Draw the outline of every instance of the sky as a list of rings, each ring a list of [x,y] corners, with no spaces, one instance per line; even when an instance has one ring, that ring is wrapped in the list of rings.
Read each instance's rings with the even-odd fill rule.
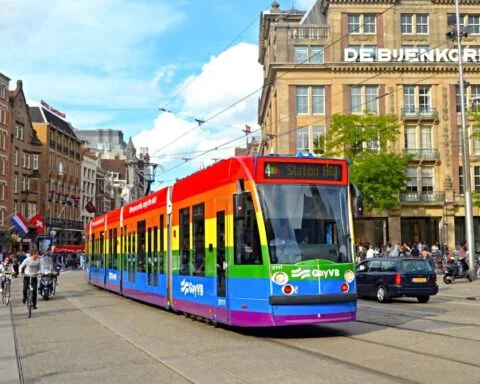
[[[158,164],[154,190],[173,183],[176,178],[183,177],[213,163],[217,159],[233,156],[235,147],[245,146],[247,139],[243,131],[248,124],[258,138],[257,108],[263,82],[262,68],[258,62],[258,36],[260,12],[270,9],[273,0],[50,0],[0,0],[0,72],[11,79],[10,89],[14,88],[18,79],[22,79],[26,99],[33,106],[43,100],[67,115],[66,119],[77,129],[111,129],[123,131],[126,143],[131,136],[138,153],[146,146],[154,164]],[[282,9],[307,10],[315,0],[278,0]]]

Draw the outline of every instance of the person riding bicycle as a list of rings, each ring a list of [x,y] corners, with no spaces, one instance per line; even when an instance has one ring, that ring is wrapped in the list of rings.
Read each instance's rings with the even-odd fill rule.
[[[6,278],[4,273],[6,272],[13,273],[14,272],[13,265],[10,261],[10,259],[7,255],[3,260],[4,261],[0,264],[1,284],[0,289],[0,293],[3,292],[4,286],[5,286]]]
[[[22,301],[24,305],[26,302],[29,283],[30,277],[31,279],[33,288],[33,294],[32,298],[33,304],[33,308],[37,309],[36,305],[37,301],[37,275],[39,274],[41,265],[40,261],[38,257],[38,250],[33,250],[30,258],[24,260],[20,266],[19,270],[20,272],[20,276],[24,275],[23,286],[23,297]]]

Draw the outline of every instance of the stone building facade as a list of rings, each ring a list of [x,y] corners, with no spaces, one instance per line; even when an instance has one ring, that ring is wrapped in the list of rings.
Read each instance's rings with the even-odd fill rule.
[[[8,217],[10,214],[8,205],[9,187],[9,177],[8,170],[10,165],[9,160],[9,152],[10,144],[9,140],[10,134],[10,110],[8,96],[8,92],[10,79],[4,75],[0,73],[0,245],[3,249],[6,245],[6,238],[9,225]]]
[[[30,107],[30,113],[32,121],[42,145],[42,156],[45,160],[40,163],[41,185],[40,192],[42,217],[46,218],[48,233],[53,236],[55,244],[82,244],[82,238],[84,227],[81,218],[81,208],[79,204],[81,193],[81,159],[80,152],[81,142],[76,136],[70,123],[60,116],[57,111],[49,107],[45,102],[40,106]]]
[[[446,242],[456,247],[465,237],[460,100],[456,43],[446,35],[451,29],[456,6],[453,0],[318,0],[308,11],[282,10],[276,0],[269,11],[261,13],[259,44],[259,61],[264,67],[264,86],[259,105],[259,123],[262,128],[261,153],[295,154],[299,151],[313,151],[314,141],[327,132],[333,114],[364,113],[365,109],[378,114],[397,114],[402,131],[393,146],[394,152],[406,152],[414,157],[407,169],[408,180],[406,192],[399,194],[400,208],[378,215],[371,215],[355,223],[357,241],[381,244],[387,242]],[[475,0],[460,0],[462,26],[468,30],[468,36],[462,38],[467,106],[480,99],[480,3]],[[480,190],[480,138],[470,136],[472,189]],[[474,226],[476,243],[480,241],[480,209],[474,207]],[[474,128],[472,119],[467,120],[471,133]]]
[[[32,124],[31,118],[23,89],[23,84],[21,80],[17,80],[16,89],[8,92],[11,117],[10,125],[9,174],[11,185],[9,189],[9,209],[10,215],[20,211],[28,222],[32,217],[41,212],[42,193],[40,175],[39,171],[44,158],[42,155],[42,145]],[[22,248],[29,249],[35,247],[36,238],[38,234],[34,229],[35,227],[31,225],[29,234],[22,240],[23,244]]]

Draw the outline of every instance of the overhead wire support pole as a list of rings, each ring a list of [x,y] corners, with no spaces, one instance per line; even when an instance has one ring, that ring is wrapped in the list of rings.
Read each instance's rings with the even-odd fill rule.
[[[459,6],[459,0],[455,0],[456,14],[456,36],[458,52],[458,62],[459,80],[461,111],[463,151],[463,169],[464,191],[464,204],[467,244],[468,250],[470,271],[469,271],[471,279],[476,279],[475,262],[475,249],[473,221],[473,212],[470,171],[469,141],[469,133],[466,121],[465,90],[463,71],[462,42],[463,32],[461,28]]]

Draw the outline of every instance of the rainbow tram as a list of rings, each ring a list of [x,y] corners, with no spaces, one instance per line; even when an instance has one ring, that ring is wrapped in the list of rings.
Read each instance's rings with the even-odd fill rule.
[[[86,228],[87,266],[85,270],[86,279],[92,284],[121,295],[216,322],[240,327],[277,326],[351,321],[356,319],[357,296],[354,272],[352,234],[353,213],[361,209],[361,198],[348,182],[348,163],[343,160],[302,157],[264,156],[246,156],[226,159],[129,204],[90,221]]]

